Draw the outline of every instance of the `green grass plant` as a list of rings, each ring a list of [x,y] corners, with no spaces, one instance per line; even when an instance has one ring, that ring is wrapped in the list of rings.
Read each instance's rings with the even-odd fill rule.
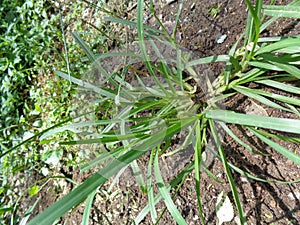
[[[28,225],[42,225],[51,224],[82,202],[87,199],[83,223],[88,224],[88,216],[96,190],[126,166],[134,167],[137,174],[141,170],[135,160],[149,153],[149,158],[146,181],[140,176],[136,177],[143,192],[147,192],[149,203],[134,220],[137,225],[149,212],[153,223],[158,223],[162,215],[157,214],[155,206],[159,201],[163,200],[169,212],[178,224],[187,224],[172,199],[171,190],[178,191],[177,187],[184,181],[189,174],[195,173],[195,182],[201,222],[205,225],[200,189],[201,167],[205,167],[203,151],[209,151],[223,164],[241,224],[247,224],[241,201],[233,177],[232,171],[262,182],[275,182],[252,175],[230,163],[222,144],[221,133],[225,132],[241,145],[254,154],[263,154],[255,151],[235,135],[226,124],[237,124],[252,132],[257,138],[297,165],[300,165],[300,158],[298,154],[278,144],[275,140],[285,140],[299,143],[299,139],[288,138],[288,134],[300,134],[299,105],[299,98],[300,89],[291,82],[299,79],[299,37],[276,37],[260,38],[260,33],[280,17],[300,18],[299,1],[294,1],[288,6],[263,5],[262,0],[256,0],[255,6],[246,0],[249,12],[246,29],[242,37],[244,41],[241,48],[237,48],[239,40],[226,55],[214,56],[198,59],[192,59],[176,43],[176,28],[171,36],[164,29],[160,30],[144,26],[143,19],[145,4],[144,0],[139,0],[137,7],[137,22],[108,17],[107,20],[120,23],[137,29],[139,51],[130,51],[101,54],[94,53],[78,32],[72,35],[85,53],[94,70],[99,72],[103,76],[102,83],[87,79],[75,77],[67,72],[59,71],[58,75],[86,89],[96,97],[84,102],[97,109],[91,111],[93,120],[76,122],[48,131],[41,136],[42,141],[62,131],[78,131],[90,128],[91,132],[83,132],[80,140],[60,141],[61,145],[95,144],[108,146],[109,151],[103,149],[96,158],[84,167],[89,169],[100,164],[104,166],[65,196],[30,221]],[[183,131],[187,132],[185,144],[194,146],[195,155],[194,160],[181,171],[169,184],[163,180],[163,172],[159,165],[160,156],[171,146],[173,137]],[[244,114],[225,109],[221,102],[239,93],[257,101],[263,106],[281,110],[292,114],[293,118],[281,118]],[[212,82],[201,74],[197,74],[199,66],[215,62],[226,62],[226,69]],[[195,96],[194,87],[187,81],[192,78],[196,80],[206,81],[207,85],[205,90],[207,99],[202,103],[192,101]],[[143,64],[152,85],[148,85],[141,72],[132,70],[131,65],[137,62]],[[273,94],[263,87],[277,88],[286,93],[292,93],[292,97]],[[98,104],[102,105],[108,114],[106,119],[98,119],[93,115],[103,110],[96,108]],[[126,62],[117,70],[107,67],[105,63],[115,59],[117,63]],[[130,70],[139,85],[132,85],[125,77]],[[272,133],[270,130],[288,133],[285,137]],[[248,83],[260,84],[259,88],[247,88]],[[216,146],[210,146],[208,136],[209,132]],[[206,167],[205,171],[213,179],[217,179]],[[154,184],[158,187],[159,193],[154,195]],[[154,13],[152,0],[148,10]],[[172,54],[163,52],[164,47],[171,50]],[[87,114],[77,116],[74,121],[87,115]],[[270,20],[265,20],[265,16],[272,16]],[[188,78],[182,75],[188,71]],[[161,77],[166,82],[161,82]]]

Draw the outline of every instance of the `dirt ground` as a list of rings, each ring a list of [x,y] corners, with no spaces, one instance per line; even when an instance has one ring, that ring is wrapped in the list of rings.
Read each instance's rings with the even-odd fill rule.
[[[207,1],[190,0],[184,2],[178,30],[179,34],[178,39],[181,46],[193,52],[200,57],[215,55],[226,54],[245,29],[245,24],[247,16],[246,5],[244,1],[238,0],[219,1],[215,0]],[[248,224],[274,224],[279,225],[300,224],[300,183],[287,184],[275,183],[267,183],[248,179],[233,171],[234,178],[244,209]],[[224,137],[223,144],[230,162],[253,175],[264,179],[280,181],[289,181],[299,179],[300,167],[285,158],[255,138],[241,127],[233,125],[229,127],[243,140],[256,150],[271,155],[267,156],[254,155],[239,145],[228,136]],[[136,216],[147,203],[147,195],[142,194],[130,169],[126,170],[109,193],[105,191],[109,184],[100,189],[93,204],[90,224],[131,224]],[[217,196],[222,191],[228,194],[233,203],[233,199],[230,193],[230,188],[221,162],[217,160],[209,160],[209,168],[223,183],[214,182],[204,171],[201,178],[201,190],[206,224],[217,224],[215,209]],[[180,189],[174,200],[178,208],[186,220],[188,224],[200,224],[193,173],[191,173]],[[272,111],[267,108],[263,109],[253,101],[241,96],[237,96],[224,104],[226,108],[245,113],[254,113],[272,116],[287,117],[280,111]],[[179,171],[186,164],[193,158],[193,150],[189,148],[162,164],[166,175],[166,181],[170,181]],[[300,28],[299,20],[282,19],[275,23],[269,30],[265,31],[264,36],[299,34]],[[165,22],[171,22],[175,20],[178,6],[178,0],[170,4],[157,4],[156,8],[158,16]],[[50,194],[57,191],[50,187],[39,193],[41,199],[35,211],[36,215],[64,194],[54,196]],[[84,208],[81,204],[69,214],[63,217],[64,224],[80,224]],[[89,172],[81,174],[78,169],[62,168],[61,173],[71,178],[77,182],[81,182],[89,176]],[[167,211],[158,224],[176,224]],[[212,64],[209,69],[216,75],[225,67],[221,64]],[[147,161],[150,156],[146,155],[138,160],[139,165],[147,172]],[[280,143],[292,151],[300,151],[298,144]],[[220,11],[214,18],[210,13],[211,7],[219,5]],[[218,35],[228,35],[223,43],[217,43]],[[149,214],[140,224],[152,224]],[[72,184],[65,182],[65,191],[71,190]],[[160,203],[157,208],[158,212],[162,212],[164,204]],[[287,1],[276,1],[277,4],[286,4]],[[233,221],[225,224],[238,224]],[[151,25],[151,18],[146,22]]]

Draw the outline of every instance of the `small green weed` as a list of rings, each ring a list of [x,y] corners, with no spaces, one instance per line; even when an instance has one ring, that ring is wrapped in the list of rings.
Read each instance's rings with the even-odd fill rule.
[[[210,15],[214,18],[221,12],[222,3],[218,3],[220,4],[213,5],[209,10]]]

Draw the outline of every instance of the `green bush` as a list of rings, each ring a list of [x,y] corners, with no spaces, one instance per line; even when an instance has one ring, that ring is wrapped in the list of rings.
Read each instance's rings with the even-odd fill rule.
[[[15,0],[17,1],[4,0],[0,7],[1,24],[0,27],[0,50],[1,48],[0,56],[1,60],[0,64],[1,80],[0,86],[1,104],[1,111],[0,138],[2,141],[1,152],[6,147],[10,147],[18,142],[22,138],[22,134],[25,129],[20,120],[26,113],[26,109],[30,111],[30,106],[28,106],[29,93],[36,78],[41,72],[41,68],[45,68],[47,61],[46,57],[51,50],[51,44],[53,44],[53,31],[51,21],[55,17],[49,18],[48,16],[47,7],[49,7],[49,2],[44,0],[35,1],[31,0]]]

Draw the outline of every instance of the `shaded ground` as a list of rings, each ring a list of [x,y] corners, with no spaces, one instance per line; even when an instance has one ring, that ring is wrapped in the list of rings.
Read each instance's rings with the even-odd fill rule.
[[[244,30],[247,16],[246,6],[244,2],[239,0],[223,1],[202,1],[192,0],[184,2],[179,29],[179,42],[181,46],[193,51],[200,57],[215,55],[226,54]],[[233,173],[249,224],[300,224],[300,183],[291,184],[267,183],[247,179],[239,174]],[[286,181],[299,179],[300,167],[285,158],[253,137],[250,133],[237,126],[231,126],[234,132],[242,139],[256,150],[271,155],[266,157],[255,155],[238,145],[228,136],[224,136],[224,145],[228,159],[231,163],[258,177],[271,180]],[[97,195],[91,215],[91,224],[130,224],[147,202],[147,196],[142,194],[130,169],[126,170],[109,193],[105,191],[105,186]],[[201,184],[202,201],[207,224],[216,224],[215,207],[217,195],[222,191],[227,192],[233,202],[222,164],[217,160],[208,159],[209,169],[224,183],[220,184],[214,181],[204,173],[202,173]],[[188,224],[200,224],[193,175],[190,175],[184,183],[174,201],[185,218]],[[288,117],[280,111],[271,111],[267,108],[263,109],[256,103],[242,96],[237,96],[226,103],[226,107],[240,112],[282,117]],[[188,149],[170,159],[166,159],[165,164],[160,164],[164,169],[166,181],[168,181],[177,174],[179,170],[193,158],[193,149]],[[300,29],[299,21],[282,19],[265,32],[265,36],[298,34]],[[42,199],[38,204],[35,213],[39,213],[46,207],[63,195],[62,190],[54,190],[49,183],[49,188],[45,188],[38,194]],[[169,5],[163,4],[157,4],[157,15],[165,22],[171,22],[175,20],[178,5],[177,1]],[[79,206],[68,215],[62,218],[67,224],[79,224],[83,213],[83,206]],[[78,182],[82,182],[90,173],[80,174],[78,169],[62,168],[59,172]],[[176,224],[167,211],[158,224]],[[216,76],[225,65],[219,64],[214,64],[209,66]],[[290,150],[295,152],[299,151],[299,145],[280,143]],[[210,8],[220,5],[220,11],[214,18],[210,13]],[[139,164],[147,171],[147,155],[139,160]],[[219,34],[227,36],[223,43],[218,44],[216,40]],[[65,193],[73,187],[70,183],[64,182],[64,189]],[[140,224],[152,224],[150,215]],[[158,207],[158,213],[162,211],[165,204],[161,203]],[[151,17],[146,22],[151,25]],[[176,136],[174,141],[182,138]],[[237,224],[233,222],[229,224]]]

